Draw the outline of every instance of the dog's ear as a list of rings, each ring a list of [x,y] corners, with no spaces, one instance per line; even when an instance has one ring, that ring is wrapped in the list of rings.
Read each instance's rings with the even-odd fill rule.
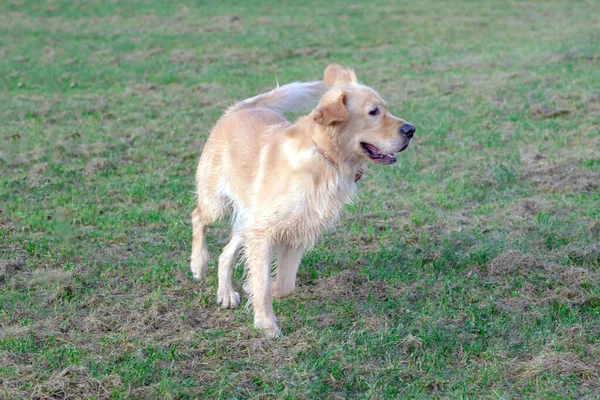
[[[349,116],[346,104],[346,93],[340,90],[328,93],[325,95],[313,113],[314,115],[314,121],[323,125],[330,125],[339,122],[347,121]]]
[[[330,64],[326,69],[324,75],[325,81],[328,87],[332,87],[336,85],[353,84],[357,84],[357,79],[356,75],[353,70],[343,67],[337,64]]]

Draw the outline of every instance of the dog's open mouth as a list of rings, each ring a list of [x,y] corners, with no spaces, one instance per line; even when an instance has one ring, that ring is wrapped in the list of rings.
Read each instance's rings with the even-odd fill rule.
[[[370,144],[362,142],[360,144],[365,153],[369,156],[370,159],[377,163],[385,165],[389,165],[394,164],[397,160],[394,154],[386,154],[382,152],[376,147]],[[404,150],[409,146],[407,145],[398,151]]]

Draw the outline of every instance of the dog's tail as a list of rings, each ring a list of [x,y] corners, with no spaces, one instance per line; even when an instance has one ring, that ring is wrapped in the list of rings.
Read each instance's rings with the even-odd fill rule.
[[[278,87],[266,93],[239,102],[230,107],[226,112],[229,113],[245,109],[264,108],[274,111],[280,114],[287,112],[298,112],[312,109],[317,103],[321,96],[326,92],[327,87],[324,81],[316,81],[314,82],[295,82]]]

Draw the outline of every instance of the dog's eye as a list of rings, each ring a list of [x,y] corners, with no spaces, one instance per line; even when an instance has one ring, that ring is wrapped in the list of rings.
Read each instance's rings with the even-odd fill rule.
[[[379,113],[379,109],[380,108],[376,107],[375,108],[370,111],[369,110],[369,115],[374,116],[378,115]]]

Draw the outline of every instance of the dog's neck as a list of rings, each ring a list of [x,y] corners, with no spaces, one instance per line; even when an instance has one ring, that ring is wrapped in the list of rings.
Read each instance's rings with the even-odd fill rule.
[[[339,132],[332,127],[324,127],[319,125],[315,126],[313,124],[311,131],[311,139],[313,144],[321,155],[331,164],[334,166],[339,167],[343,164],[343,159],[342,150],[339,141]]]
[[[320,147],[320,146],[315,140],[314,135],[312,139],[313,144],[322,157],[329,162],[332,166],[336,167],[340,167],[337,161],[325,150]],[[363,169],[357,166],[354,178],[354,182],[356,182],[361,178],[363,173]]]
[[[338,167],[338,164],[325,150],[321,149],[319,145],[313,139],[313,143],[315,147],[322,157],[326,159],[330,164],[336,167]]]

